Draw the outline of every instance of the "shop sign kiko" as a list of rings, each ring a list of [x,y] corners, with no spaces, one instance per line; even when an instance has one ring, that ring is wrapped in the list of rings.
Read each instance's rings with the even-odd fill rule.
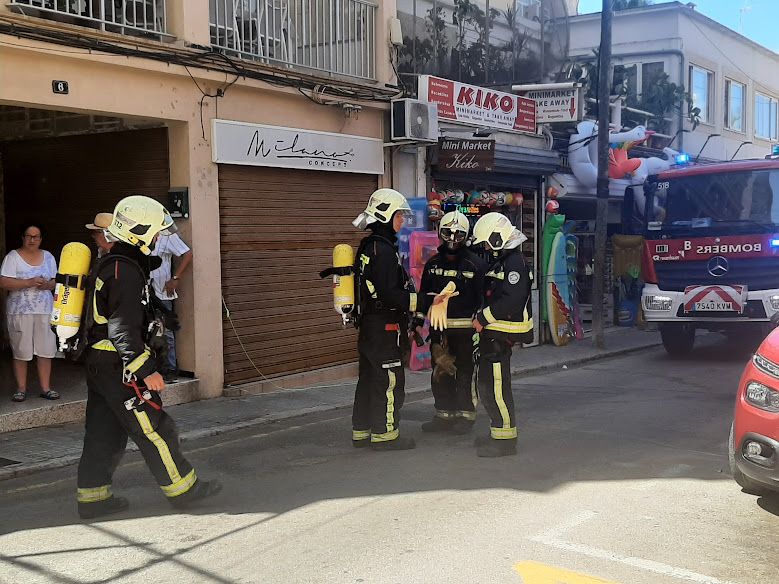
[[[381,139],[284,127],[263,125],[215,119],[212,126],[212,159],[218,163],[369,174],[382,175],[384,171],[383,145]]]
[[[475,86],[427,75],[420,75],[418,85],[419,100],[437,104],[439,120],[445,120],[472,126],[498,129],[504,131],[536,133],[536,102],[528,98],[483,87]]]

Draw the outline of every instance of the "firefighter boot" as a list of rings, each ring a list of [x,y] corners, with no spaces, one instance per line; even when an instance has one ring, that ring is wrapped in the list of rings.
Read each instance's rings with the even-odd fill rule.
[[[434,433],[435,432],[447,432],[452,430],[457,420],[453,416],[445,418],[437,415],[435,415],[431,421],[423,423],[421,426],[422,431]]]
[[[78,512],[81,519],[94,519],[103,516],[122,512],[129,508],[129,501],[123,497],[113,496],[105,500],[91,503],[78,503]]]
[[[490,437],[481,437],[476,439],[475,444],[477,451],[477,456],[490,458],[506,456],[516,455],[516,439],[508,439],[496,440]]]
[[[457,418],[451,427],[451,433],[458,435],[462,435],[470,433],[473,428],[475,421],[464,418]]]
[[[198,480],[192,488],[184,494],[167,499],[173,507],[179,509],[185,509],[195,505],[199,501],[217,494],[222,490],[222,483],[218,480],[212,480],[208,481]]]
[[[370,446],[373,450],[380,451],[403,450],[415,449],[415,442],[413,438],[409,437],[399,437],[393,440],[377,442],[371,442]]]

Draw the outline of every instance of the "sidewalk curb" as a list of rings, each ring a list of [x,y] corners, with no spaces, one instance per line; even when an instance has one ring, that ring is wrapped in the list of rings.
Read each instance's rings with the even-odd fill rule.
[[[292,418],[330,411],[347,406],[343,405],[329,405],[293,410],[279,414],[273,414],[241,422],[231,424],[217,425],[210,427],[180,433],[180,439],[182,443],[203,438],[216,436],[226,433],[254,427],[259,425],[281,421]],[[68,455],[46,461],[24,464],[14,468],[0,469],[0,481],[6,480],[72,465],[77,464],[80,459],[80,455]],[[138,448],[134,443],[129,442],[125,452],[137,452]]]
[[[265,424],[351,407],[350,403],[331,404],[306,408],[268,415],[245,421],[182,432],[180,436],[181,443],[255,427]],[[566,360],[553,364],[512,368],[511,375],[535,376],[565,368],[571,368],[593,362],[621,356],[660,346],[659,342],[640,346],[604,351],[593,355]],[[15,468],[0,469],[0,481],[7,480],[73,465],[78,463],[81,455],[68,455],[41,462],[24,464]],[[408,389],[405,395],[417,395],[430,391],[430,385]],[[135,444],[129,442],[127,450],[133,452],[138,450]]]
[[[648,344],[639,346],[610,350],[605,350],[596,354],[584,357],[580,357],[561,361],[557,363],[544,365],[512,368],[511,373],[512,376],[517,375],[536,376],[541,374],[579,366],[589,363],[626,355],[644,350],[651,349],[661,346],[662,342],[658,341]]]

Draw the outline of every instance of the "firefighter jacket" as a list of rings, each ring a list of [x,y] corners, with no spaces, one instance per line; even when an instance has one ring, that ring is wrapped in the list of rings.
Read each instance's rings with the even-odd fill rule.
[[[485,278],[484,287],[483,308],[477,314],[478,320],[487,330],[510,334],[510,339],[516,342],[531,342],[533,325],[530,302],[532,276],[526,264],[520,248],[518,247],[502,252],[488,269]]]
[[[89,313],[87,335],[89,345],[94,349],[117,352],[122,361],[124,378],[143,379],[156,371],[156,363],[146,342],[146,336],[150,319],[150,305],[148,283],[151,259],[134,246],[117,242],[110,252],[99,261],[94,270],[94,288],[91,294],[91,309],[87,307]]]
[[[451,281],[455,282],[458,295],[449,299],[447,314],[447,328],[472,328],[472,320],[481,303],[483,278],[487,267],[486,262],[470,248],[464,246],[453,252],[444,245],[440,245],[437,253],[424,265],[420,290],[419,311],[426,315],[432,304],[434,298],[433,294],[437,294]]]
[[[397,248],[397,239],[391,229],[376,229],[375,232],[362,240],[355,258],[355,271],[357,278],[359,308],[361,316],[373,314],[385,314],[392,319],[396,318],[400,319],[417,310],[417,295],[413,289],[413,284],[401,263]]]

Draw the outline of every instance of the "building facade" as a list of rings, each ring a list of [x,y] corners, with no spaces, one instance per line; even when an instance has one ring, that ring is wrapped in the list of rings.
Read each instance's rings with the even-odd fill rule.
[[[389,100],[399,93],[391,62],[390,22],[396,15],[394,0],[146,0],[130,2],[79,0],[3,0],[0,4],[0,160],[3,207],[0,241],[9,249],[18,245],[16,233],[28,216],[45,224],[45,247],[57,255],[66,241],[89,241],[83,225],[130,193],[150,194],[181,213],[176,223],[195,254],[193,265],[180,287],[177,310],[182,326],[178,334],[179,366],[200,380],[190,399],[220,396],[224,387],[353,363],[356,355],[353,331],[343,329],[332,307],[330,282],[319,280],[318,271],[330,265],[333,244],[356,242],[361,235],[350,225],[375,187],[391,185],[391,168],[383,144]]]
[[[701,108],[700,123],[694,130],[685,109],[667,114],[669,125],[668,134],[673,135],[681,128],[688,130],[674,141],[674,148],[681,148],[695,157],[706,144],[701,157],[722,160],[762,157],[771,153],[771,146],[779,140],[779,119],[776,114],[779,101],[779,55],[698,12],[692,3],[669,2],[636,9],[619,11],[614,14],[612,54],[614,67],[623,67],[628,84],[627,91],[641,95],[659,72],[665,72],[673,83],[683,86],[692,96],[694,107]],[[570,20],[571,58],[578,61],[591,59],[600,42],[600,13],[574,16]]]

